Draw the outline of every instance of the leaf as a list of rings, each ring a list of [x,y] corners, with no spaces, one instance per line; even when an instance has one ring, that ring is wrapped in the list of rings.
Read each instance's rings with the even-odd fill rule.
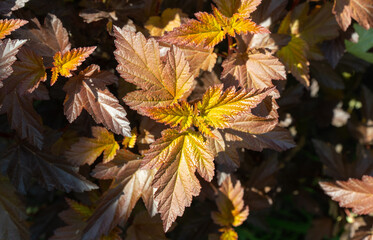
[[[25,5],[29,0],[4,0],[0,2],[0,14],[9,15],[13,12],[11,11],[15,11],[19,9],[24,7]]]
[[[227,134],[225,136],[227,141],[232,143],[237,147],[246,148],[250,150],[257,151],[261,151],[266,148],[272,149],[278,151],[284,151],[294,147],[295,145],[293,139],[288,130],[280,127],[276,127],[271,131],[266,133],[260,134],[251,134],[229,129],[225,130]]]
[[[97,48],[95,47],[85,47],[83,48],[73,49],[65,53],[59,52],[56,53],[53,58],[54,60],[53,64],[54,66],[52,69],[52,74],[51,85],[53,85],[57,80],[59,74],[62,76],[66,77],[70,77],[72,76],[71,71],[72,71],[76,70],[78,66],[80,66],[85,59]]]
[[[325,192],[328,195],[335,201],[338,201],[340,206],[343,207],[352,208],[353,212],[359,214],[368,214],[373,212],[373,204],[372,206],[373,198],[373,177],[366,175],[362,177],[362,180],[350,178],[348,181],[324,182],[319,183],[321,187]]]
[[[24,47],[20,51],[17,56],[18,60],[13,65],[14,72],[13,76],[20,79],[20,83],[19,90],[22,93],[28,92],[31,93],[39,86],[40,82],[46,82],[47,76],[43,62],[43,58],[36,54],[35,52],[28,48]]]
[[[222,233],[219,239],[222,240],[238,240],[238,235],[234,229],[232,228],[222,228],[218,230],[220,231],[218,232],[222,232]]]
[[[213,130],[212,133],[215,137],[207,137],[207,144],[213,153],[215,158],[214,161],[216,164],[216,168],[218,171],[222,171],[228,173],[236,171],[240,164],[239,156],[235,147],[227,143],[225,138],[223,134],[218,130]]]
[[[333,8],[333,13],[337,16],[335,16],[337,21],[341,27],[345,32],[351,23],[351,18],[355,19],[358,23],[366,29],[372,28],[373,23],[373,19],[372,15],[373,7],[370,0],[335,0]]]
[[[119,29],[118,27],[115,27],[115,42],[117,49],[114,53],[119,64],[117,70],[125,80],[136,85],[142,89],[127,94],[123,99],[132,109],[137,110],[140,114],[144,114],[141,109],[145,107],[159,107],[168,105],[187,98],[192,90],[193,78],[189,71],[189,65],[184,56],[183,52],[176,47],[172,47],[166,56],[166,64],[162,63],[160,56],[158,43],[153,39],[146,40],[144,36],[140,33],[135,33]]]
[[[200,119],[199,122],[205,122],[206,124],[215,128],[225,128],[230,126],[230,123],[233,118],[244,112],[250,112],[250,110],[254,108],[267,96],[273,91],[273,88],[264,89],[258,90],[253,89],[249,91],[243,89],[236,92],[236,89],[233,87],[229,88],[223,92],[223,85],[218,85],[208,89],[204,95],[201,101],[196,104],[196,108],[200,111],[200,115],[195,118]]]
[[[357,159],[352,162],[347,162],[343,160],[342,155],[337,153],[334,148],[334,147],[324,142],[317,140],[313,140],[313,142],[316,152],[320,159],[323,164],[325,165],[326,169],[324,170],[325,174],[337,180],[346,180],[349,178],[360,178],[364,175],[369,175],[373,173],[373,156],[371,152],[363,147],[358,145],[357,150]]]
[[[249,89],[260,89],[269,87],[273,87],[272,80],[286,80],[286,74],[284,65],[275,57],[268,53],[264,54],[260,53],[253,54],[239,53],[234,53],[227,58],[222,64],[223,68],[222,76],[223,80],[230,81],[238,81],[239,85],[244,88]]]
[[[62,54],[70,50],[71,46],[69,39],[68,31],[64,28],[62,22],[54,15],[49,13],[44,20],[43,27],[40,23],[36,17],[30,20],[37,28],[31,28],[26,30],[22,29],[18,30],[15,34],[19,34],[19,38],[29,39],[27,46],[33,50],[36,54],[45,57],[53,57],[59,50]]]
[[[153,198],[154,190],[151,185],[156,170],[143,170],[140,167],[142,161],[139,155],[134,154],[126,150],[121,149],[118,153],[114,160],[105,164],[102,163],[98,165],[94,171],[94,177],[102,179],[115,179],[115,183],[109,189],[100,199],[97,207],[94,213],[87,221],[87,227],[85,228],[82,240],[96,239],[103,234],[107,234],[118,224],[122,224],[127,220],[140,197],[142,198],[147,208],[151,215],[155,215],[156,211],[157,203]]]
[[[149,18],[145,24],[145,27],[149,32],[151,36],[163,36],[164,32],[171,31],[176,27],[179,27],[181,24],[181,18],[186,17],[187,15],[183,13],[181,9],[177,8],[172,9],[168,8],[162,12],[161,17],[157,16],[153,16]]]
[[[169,124],[171,127],[175,127],[179,125],[180,125],[180,131],[184,131],[190,127],[192,126],[195,112],[193,108],[189,103],[185,102],[181,102],[180,104],[174,104],[167,107],[151,108],[150,108],[146,110],[146,114],[152,118],[153,119],[161,123]]]
[[[191,73],[195,76],[193,77],[197,77],[200,75],[200,71],[207,71],[211,72],[216,63],[217,59],[217,54],[213,52],[212,48],[208,49],[204,49],[199,47],[191,47],[180,45],[176,46],[179,48],[184,52],[185,58],[188,62],[190,67],[190,73]],[[170,48],[172,46],[169,44],[164,42],[160,42],[161,48],[161,52],[164,52],[165,50]]]
[[[362,59],[368,62],[373,63],[373,53],[368,52],[372,47],[373,49],[373,42],[372,37],[373,39],[373,29],[366,30],[358,24],[354,24],[353,26],[356,32],[359,36],[359,39],[357,43],[355,43],[345,40],[345,42],[346,50],[357,57]]]
[[[246,18],[250,17],[250,14],[255,11],[257,7],[261,2],[261,0],[214,0],[214,2],[220,11],[227,17],[232,17],[235,13],[239,13],[241,16]]]
[[[0,175],[0,220],[1,224],[0,229],[0,239],[8,239],[21,240],[30,238],[29,233],[28,226],[26,222],[27,215],[26,214],[26,209],[24,205],[17,195],[15,189],[11,184],[8,179]]]
[[[190,130],[180,133],[174,129],[169,129],[162,132],[162,137],[155,142],[150,146],[150,150],[146,152],[143,161],[143,168],[148,169],[158,169],[153,180],[152,186],[158,190],[155,193],[155,199],[158,203],[158,211],[162,217],[164,230],[167,231],[178,216],[182,216],[185,208],[191,205],[192,197],[198,195],[201,187],[198,180],[194,174],[196,170],[207,181],[211,181],[213,177],[214,173],[213,156],[209,149],[205,145],[202,135],[196,132]]]
[[[11,124],[11,128],[16,130],[21,139],[27,139],[31,144],[41,149],[43,145],[43,131],[44,131],[41,118],[35,110],[33,106],[33,97],[29,94],[22,96],[21,97],[18,93],[16,88],[11,91],[6,91],[7,85],[5,85],[0,91],[0,92],[4,97],[0,110],[2,114],[6,112],[8,116],[8,120]]]
[[[106,87],[106,85],[111,84],[117,81],[117,77],[113,74],[107,71],[101,71],[98,65],[91,65],[84,70],[80,72],[79,75],[70,78],[63,88],[67,94],[64,103],[64,112],[69,122],[73,122],[80,114],[84,107],[99,125],[101,123],[106,127],[115,133],[125,136],[131,136],[129,122],[126,117],[127,113],[116,98]]]
[[[177,44],[189,46],[194,46],[208,48],[212,48],[224,39],[227,34],[234,37],[236,34],[259,33],[265,33],[269,30],[257,25],[242,14],[238,13],[229,18],[223,15],[217,8],[213,7],[213,15],[205,12],[199,12],[195,14],[197,20],[193,19],[189,19],[179,27],[174,29],[172,32],[168,32],[165,36],[161,38],[162,40],[173,44]]]
[[[277,55],[284,64],[287,70],[291,72],[296,79],[306,86],[309,86],[310,82],[309,81],[309,62],[307,59],[308,46],[306,42],[302,39],[298,37],[293,36],[291,40],[288,45],[280,49],[277,53]]]
[[[25,195],[31,184],[30,179],[34,178],[49,191],[56,189],[67,192],[73,191],[77,192],[90,191],[98,188],[96,185],[90,182],[82,176],[78,174],[78,168],[73,167],[65,163],[63,159],[57,157],[44,152],[27,145],[22,144],[14,146],[8,150],[2,158],[5,165],[3,168],[7,173],[13,185],[16,185],[17,190],[21,193]]]
[[[14,62],[16,61],[16,57],[15,57],[18,52],[20,47],[24,44],[25,44],[26,40],[15,40],[5,39],[4,41],[0,41],[0,88],[2,85],[1,80],[5,79],[11,75],[13,71],[12,67],[11,67]]]
[[[0,39],[2,39],[13,31],[28,23],[28,21],[20,19],[0,19]]]
[[[133,222],[127,230],[127,235],[125,239],[126,240],[141,240],[145,239],[152,240],[165,240],[167,239],[163,230],[162,226],[162,222],[158,215],[151,217],[150,216],[146,211],[142,211],[136,215],[134,220]]]
[[[247,218],[249,214],[249,210],[248,206],[245,206],[243,199],[244,194],[244,190],[241,185],[240,181],[237,181],[235,185],[232,184],[231,177],[229,176],[224,181],[219,189],[219,194],[216,199],[216,203],[218,207],[218,212],[212,212],[211,216],[214,222],[219,225],[225,227],[229,227],[233,226],[236,227],[241,225]]]
[[[87,138],[83,137],[79,139],[79,142],[73,144],[71,148],[67,151],[65,155],[68,161],[72,164],[76,166],[80,166],[86,164],[90,165],[104,152],[103,159],[104,163],[111,161],[115,156],[118,149],[119,151],[119,145],[116,141],[113,134],[108,131],[104,128],[100,127],[92,127],[92,134],[94,138]]]
[[[60,213],[59,217],[68,225],[57,229],[54,231],[54,235],[49,239],[54,240],[64,240],[62,239],[80,240],[82,236],[82,231],[86,225],[86,220],[92,215],[94,211],[93,207],[90,207],[77,202],[70,199],[65,199],[70,208]],[[120,240],[121,229],[115,227],[108,235],[99,237],[98,240]]]

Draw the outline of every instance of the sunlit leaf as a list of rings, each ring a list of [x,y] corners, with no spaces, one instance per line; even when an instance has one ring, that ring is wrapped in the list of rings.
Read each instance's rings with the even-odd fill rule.
[[[2,39],[13,31],[28,23],[28,21],[19,19],[0,19],[0,39]]]

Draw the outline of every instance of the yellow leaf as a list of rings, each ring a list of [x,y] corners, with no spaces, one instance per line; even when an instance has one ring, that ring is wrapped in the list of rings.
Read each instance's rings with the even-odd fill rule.
[[[233,228],[228,228],[230,227],[226,228],[219,229],[220,233],[221,231],[222,233],[220,237],[220,240],[236,240],[238,239],[238,235]]]
[[[225,179],[222,185],[219,189],[220,191],[216,201],[218,208],[219,212],[212,212],[211,216],[214,222],[219,225],[224,227],[228,227],[228,228],[232,226],[236,227],[241,225],[247,218],[249,214],[249,210],[248,206],[245,206],[243,198],[244,194],[244,190],[241,185],[240,181],[236,182],[235,186],[233,186],[230,176]]]
[[[1,19],[0,22],[0,39],[2,39],[13,31],[28,23],[28,21],[19,19]]]
[[[224,128],[229,127],[230,121],[236,116],[244,112],[249,112],[253,108],[254,108],[267,96],[273,91],[273,88],[269,88],[260,90],[254,90],[248,91],[244,89],[240,90],[236,92],[236,88],[232,87],[223,92],[223,85],[219,85],[209,88],[204,95],[201,101],[197,103],[197,109],[199,110],[199,114],[198,118],[202,119],[209,125],[215,128]]]
[[[161,16],[153,16],[148,19],[148,20],[145,24],[145,28],[148,29],[151,36],[163,36],[164,32],[168,31],[172,31],[175,27],[179,27],[181,24],[181,18],[183,17],[187,17],[187,15],[182,12],[182,10],[177,8],[173,9],[168,8],[163,11]]]
[[[268,33],[269,31],[262,27],[257,25],[252,21],[237,13],[230,18],[223,15],[217,8],[213,7],[213,15],[205,12],[199,12],[195,14],[197,20],[193,19],[189,19],[186,23],[166,34],[162,39],[163,40],[170,43],[189,46],[197,46],[207,48],[212,48],[224,39],[227,34],[234,37],[236,34],[257,33]]]
[[[88,138],[84,137],[80,138],[79,142],[75,143],[70,150],[66,152],[66,156],[69,162],[75,165],[79,166],[85,164],[92,164],[104,151],[103,161],[104,163],[110,161],[114,158],[119,147],[118,143],[115,140],[113,134],[106,130],[106,128],[98,127],[92,127],[92,134],[94,138]]]
[[[169,129],[162,132],[162,137],[152,144],[149,150],[145,155],[144,159],[143,168],[150,169],[158,169],[155,175],[153,183],[153,187],[158,189],[155,193],[155,199],[158,203],[158,212],[160,212],[164,228],[167,231],[178,216],[182,216],[185,208],[191,204],[193,196],[199,195],[201,186],[195,175],[195,170],[207,181],[211,181],[213,177],[214,173],[213,155],[207,146],[202,135],[197,132],[189,130],[181,133],[173,129]]]
[[[80,66],[85,59],[97,48],[95,47],[85,47],[83,48],[73,49],[63,54],[61,52],[57,52],[54,57],[54,61],[53,63],[54,67],[52,69],[52,74],[51,85],[53,85],[57,80],[59,74],[66,77],[70,77],[72,76],[71,71],[72,71],[76,70],[78,66]]]
[[[257,7],[261,2],[261,0],[214,0],[214,2],[217,6],[219,10],[220,11],[226,16],[231,18],[234,14],[239,13],[242,17],[246,18],[250,17],[250,14],[255,11]]]
[[[126,148],[134,148],[134,147],[136,143],[137,137],[137,129],[136,127],[131,130],[131,137],[124,137],[123,142],[122,140],[122,145]]]
[[[81,217],[85,220],[86,220],[92,215],[94,211],[89,207],[85,205],[70,199],[66,198],[66,201],[70,207],[72,209]]]
[[[180,125],[180,131],[183,131],[187,129],[192,126],[193,120],[194,110],[193,108],[189,103],[185,102],[181,102],[180,104],[178,103],[168,106],[169,107],[150,108],[146,110],[147,114],[152,118],[157,121],[161,123],[169,124],[171,127],[175,127],[179,125]]]
[[[309,81],[309,63],[307,59],[307,53],[309,48],[307,42],[300,38],[292,35],[292,38],[288,45],[280,49],[277,53],[277,55],[286,67],[286,69],[292,73],[296,79],[306,86],[309,86],[310,82]]]

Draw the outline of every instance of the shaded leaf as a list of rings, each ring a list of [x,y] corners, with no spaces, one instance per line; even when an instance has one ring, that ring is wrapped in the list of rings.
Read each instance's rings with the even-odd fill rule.
[[[151,185],[154,176],[155,170],[143,170],[140,167],[142,161],[139,155],[134,154],[122,149],[118,153],[114,160],[105,164],[102,163],[98,165],[94,171],[94,176],[103,179],[115,179],[115,182],[109,189],[100,199],[97,207],[94,213],[87,221],[87,225],[82,238],[83,240],[94,239],[104,234],[109,233],[118,224],[122,224],[127,220],[140,197],[142,198],[148,210],[152,216],[156,213],[157,204],[153,196],[154,191],[155,191]]]
[[[72,164],[76,166],[80,166],[86,164],[91,165],[103,152],[103,162],[105,163],[111,161],[115,156],[118,149],[119,151],[119,145],[116,141],[113,134],[108,131],[104,128],[100,127],[92,127],[92,134],[94,138],[88,138],[84,137],[80,138],[78,142],[72,145],[70,149],[65,153],[67,160]]]
[[[288,130],[280,127],[275,127],[272,131],[262,134],[254,134],[246,133],[228,129],[224,131],[226,131],[226,138],[228,142],[232,142],[236,147],[241,147],[246,148],[250,150],[257,151],[261,151],[266,148],[272,149],[278,151],[284,151],[294,147],[295,145],[293,139]]]
[[[357,57],[362,59],[368,62],[373,63],[373,53],[368,52],[373,46],[373,29],[366,30],[358,24],[354,24],[354,28],[356,32],[359,36],[359,39],[357,43],[355,43],[345,40],[346,50]],[[372,24],[373,22],[373,16],[372,18]],[[372,6],[372,10],[373,12],[373,8]]]
[[[21,194],[25,194],[30,186],[30,179],[34,178],[43,186],[48,190],[57,189],[67,192],[74,191],[78,192],[89,191],[97,188],[97,186],[78,174],[78,168],[73,167],[65,163],[65,161],[57,157],[23,144],[12,147],[8,150],[3,157],[4,168],[13,184]]]
[[[147,169],[157,169],[152,186],[158,189],[155,193],[155,199],[158,203],[158,211],[161,215],[163,222],[163,226],[166,232],[178,216],[182,216],[185,208],[191,205],[193,195],[198,196],[201,188],[198,180],[194,174],[196,170],[207,181],[211,181],[214,174],[213,155],[205,145],[202,135],[196,132],[190,130],[180,133],[175,130],[169,129],[162,132],[162,138],[159,139],[150,146],[150,150],[146,152],[143,165]]]
[[[21,139],[27,139],[32,145],[37,146],[40,150],[43,145],[43,131],[44,131],[41,118],[35,110],[33,106],[33,97],[29,94],[22,96],[18,95],[17,89],[12,89],[11,91],[7,91],[7,83],[1,90],[0,92],[4,97],[0,110],[1,113],[7,113],[8,119],[11,125],[11,128],[16,130]],[[13,78],[8,80],[14,80]]]
[[[298,37],[293,36],[291,40],[288,45],[282,48],[277,52],[277,56],[279,57],[286,67],[288,71],[292,73],[296,79],[306,86],[309,86],[310,82],[309,81],[309,62],[307,59],[308,46],[306,42],[302,39]]]
[[[18,87],[20,92],[23,93],[28,92],[32,93],[39,86],[40,82],[46,82],[47,76],[43,62],[43,58],[39,56],[32,50],[24,47],[20,51],[17,55],[18,59],[13,65],[14,72],[13,77],[20,79],[20,86]]]
[[[52,69],[52,74],[51,85],[53,85],[57,80],[59,74],[62,76],[66,77],[70,77],[72,76],[71,71],[72,71],[76,70],[78,66],[80,66],[85,59],[97,48],[95,47],[85,47],[83,48],[73,49],[64,53],[58,52],[53,57],[54,61],[53,63],[54,67]]]
[[[28,23],[28,21],[19,19],[0,19],[0,39],[2,39],[13,31]]]
[[[36,18],[31,19],[29,26],[33,23],[37,28],[31,28],[26,30],[22,29],[19,30],[15,33],[19,33],[19,37],[29,39],[28,44],[27,42],[28,47],[32,49],[37,55],[48,57],[52,57],[58,52],[64,53],[70,50],[71,46],[67,30],[63,26],[62,22],[54,15],[49,13],[46,17],[42,26]]]
[[[91,65],[77,75],[69,79],[69,81],[65,84],[64,89],[67,94],[64,103],[64,112],[69,122],[73,122],[80,114],[84,107],[97,123],[101,123],[106,127],[115,133],[125,136],[131,136],[129,122],[126,117],[127,113],[126,112],[117,99],[106,87],[106,85],[111,84],[117,81],[117,77],[113,74],[107,71],[101,71],[98,65]]]
[[[162,226],[162,222],[158,215],[151,217],[150,216],[146,211],[142,211],[144,212],[141,212],[136,215],[134,220],[130,227],[127,230],[127,235],[125,239],[126,240],[141,240],[145,239],[152,240],[165,240],[167,239],[164,233]]]
[[[15,189],[11,184],[8,179],[0,175],[0,220],[1,224],[0,229],[0,239],[7,239],[22,240],[30,238],[29,233],[28,227],[26,223],[26,218],[27,218],[25,206],[24,205],[17,195]]]
[[[338,201],[340,206],[343,207],[352,208],[353,212],[360,214],[368,214],[373,212],[373,177],[366,175],[362,177],[362,180],[350,178],[348,181],[324,182],[319,183],[322,188],[334,201]]]

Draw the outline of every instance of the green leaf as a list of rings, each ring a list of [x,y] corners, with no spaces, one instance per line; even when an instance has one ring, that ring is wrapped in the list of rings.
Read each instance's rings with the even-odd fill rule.
[[[359,39],[357,43],[354,43],[350,41],[346,40],[345,39],[346,51],[370,63],[373,63],[373,53],[369,53],[368,51],[373,47],[373,29],[366,30],[361,26],[357,24],[354,24],[354,28],[356,32],[359,36]]]

